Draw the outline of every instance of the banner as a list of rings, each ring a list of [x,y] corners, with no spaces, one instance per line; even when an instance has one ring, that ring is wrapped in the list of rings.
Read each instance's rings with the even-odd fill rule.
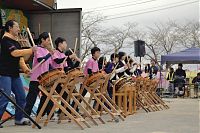
[[[26,16],[24,15],[23,11],[19,10],[11,9],[0,9],[1,15],[2,26],[5,26],[5,23],[9,20],[16,20],[19,24],[20,28],[22,31],[25,30],[28,25],[28,20]]]

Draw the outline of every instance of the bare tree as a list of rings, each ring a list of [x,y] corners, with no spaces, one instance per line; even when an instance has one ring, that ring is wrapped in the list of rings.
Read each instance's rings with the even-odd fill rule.
[[[146,38],[144,39],[146,42],[147,49],[146,56],[147,59],[153,59],[156,61],[160,60],[160,56],[163,54],[168,54],[172,52],[179,51],[182,46],[189,47],[195,46],[200,47],[200,40],[199,42],[200,37],[199,26],[199,22],[191,21],[189,21],[183,24],[175,22],[176,21],[169,20],[168,22],[164,23],[157,23],[152,27],[147,27],[148,30],[147,31]]]
[[[110,54],[112,52],[117,52],[121,49],[130,47],[131,46],[132,48],[131,44],[133,44],[130,39],[131,33],[135,28],[138,25],[135,23],[128,23],[126,24],[125,24],[121,27],[113,27],[109,29],[108,29],[103,33],[105,34],[101,37],[103,37],[102,42],[103,43],[105,47],[103,47],[104,54]]]
[[[133,50],[134,41],[139,40],[144,40],[146,43],[146,54],[145,58],[149,60],[154,60],[157,62],[159,61],[162,54],[168,54],[177,51],[178,48],[182,46],[189,47],[196,46],[200,47],[200,41],[199,22],[189,21],[183,24],[170,20],[165,23],[155,23],[155,25],[151,27],[145,27],[141,28],[137,23],[128,23],[120,27],[116,27],[106,28],[101,25],[104,21],[105,17],[100,14],[90,13],[83,13],[82,24],[82,43],[81,47],[82,53],[82,60],[90,54],[90,49],[95,46],[100,47],[103,55],[107,55],[112,53],[117,52],[122,49],[129,49]],[[128,51],[129,53],[133,53],[132,51]]]
[[[179,24],[180,25],[176,24],[175,26],[177,27],[178,31],[177,30],[178,34],[178,39],[180,40],[178,40],[181,45],[182,43],[182,46],[189,48],[193,46],[200,47],[200,37],[199,26],[199,22],[195,21],[189,21],[181,25]]]
[[[150,59],[154,59],[156,61],[158,61],[160,59],[160,55],[164,54],[168,54],[172,52],[178,47],[179,43],[179,35],[178,28],[174,25],[178,25],[173,21],[168,21],[167,23],[163,23],[155,24],[154,27],[148,27],[148,30],[146,42],[147,42],[146,45],[149,51],[148,53],[147,51],[147,55]]]
[[[106,29],[105,28],[101,26],[102,22],[106,18],[99,14],[97,14],[83,13],[82,24],[82,42],[81,47],[82,53],[82,60],[84,60],[90,53],[90,49],[95,46],[97,46],[101,49],[101,53],[104,55],[106,55],[110,54],[115,51],[116,53],[119,49],[127,47],[129,45],[130,41],[128,41],[129,37],[130,37],[130,33],[136,25],[135,23],[128,23],[124,25],[121,27],[114,27]]]
[[[81,29],[82,39],[81,50],[82,60],[84,60],[86,56],[87,57],[90,53],[90,49],[95,46],[98,46],[99,42],[100,35],[102,30],[102,27],[100,25],[103,21],[106,18],[104,17],[100,14],[91,13],[87,12],[88,13],[83,13],[82,18],[82,31]]]

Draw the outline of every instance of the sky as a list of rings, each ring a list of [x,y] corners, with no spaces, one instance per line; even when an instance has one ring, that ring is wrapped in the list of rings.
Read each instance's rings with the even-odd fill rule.
[[[169,20],[173,20],[179,23],[181,23],[189,20],[189,21],[193,20],[194,21],[199,21],[199,9],[200,3],[199,5],[199,0],[57,0],[57,3],[58,9],[69,8],[82,8],[82,12],[94,11],[108,17],[106,21],[102,24],[107,27],[112,26],[117,26],[115,25],[121,26],[125,24],[128,22],[135,22],[142,26],[146,27],[147,26],[152,26],[156,23],[163,22],[163,23],[168,21]],[[123,16],[128,16],[126,17],[121,17]],[[187,66],[187,68],[191,66]]]
[[[159,22],[165,22],[169,20],[173,20],[180,23],[185,21],[186,20],[190,20],[199,21],[199,1],[197,0],[72,0],[57,0],[58,9],[65,8],[82,8],[84,13],[85,12],[90,11],[94,11],[98,13],[100,13],[105,16],[108,16],[106,21],[104,23],[105,26],[122,25],[128,22],[136,22],[142,25],[147,26],[152,26],[154,23]]]

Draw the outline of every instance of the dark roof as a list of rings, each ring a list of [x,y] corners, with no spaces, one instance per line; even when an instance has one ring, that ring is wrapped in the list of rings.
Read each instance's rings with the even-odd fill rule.
[[[45,4],[39,0],[0,0],[0,8],[2,8],[7,9],[5,8],[13,9],[17,9],[27,11],[31,11],[46,10],[52,10],[54,9],[52,4],[52,6],[50,6],[46,4]]]

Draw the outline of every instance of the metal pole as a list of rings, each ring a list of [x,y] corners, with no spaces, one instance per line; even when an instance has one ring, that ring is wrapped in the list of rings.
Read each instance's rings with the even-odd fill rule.
[[[1,88],[0,90],[0,94],[4,95],[10,102],[16,106],[16,108],[17,108],[22,111],[27,118],[29,118],[29,120],[35,124],[38,128],[39,129],[41,129],[41,126],[32,119],[22,108],[13,101],[13,99],[12,99],[5,93],[4,92]]]

